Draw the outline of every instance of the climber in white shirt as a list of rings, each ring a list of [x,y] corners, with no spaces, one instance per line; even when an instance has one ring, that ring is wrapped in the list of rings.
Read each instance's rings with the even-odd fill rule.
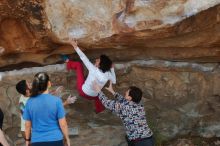
[[[104,85],[110,80],[114,85],[116,82],[116,78],[114,69],[111,61],[108,56],[104,55],[100,55],[100,58],[96,59],[95,64],[92,64],[85,54],[81,51],[77,44],[77,43],[74,39],[70,39],[70,42],[79,56],[82,61],[88,70],[89,71],[88,75],[86,79],[84,78],[83,67],[81,63],[79,62],[74,61],[70,61],[68,57],[64,55],[62,58],[66,63],[67,70],[75,70],[77,77],[77,89],[79,93],[79,95],[86,98],[87,99],[91,100],[95,100],[96,113],[102,112],[105,108],[104,107],[97,96],[99,94],[95,91],[94,91],[92,86],[94,81],[95,81],[103,88]]]

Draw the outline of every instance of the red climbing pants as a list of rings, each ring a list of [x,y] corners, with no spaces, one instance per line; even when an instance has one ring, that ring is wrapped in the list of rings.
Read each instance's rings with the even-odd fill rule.
[[[77,92],[78,90],[79,95],[89,100],[94,100],[95,103],[96,113],[98,113],[102,112],[105,108],[97,96],[95,97],[90,96],[85,94],[82,89],[82,87],[85,81],[83,70],[83,67],[81,63],[79,62],[72,61],[68,61],[66,64],[68,72],[70,70],[75,70],[77,79],[76,82]]]

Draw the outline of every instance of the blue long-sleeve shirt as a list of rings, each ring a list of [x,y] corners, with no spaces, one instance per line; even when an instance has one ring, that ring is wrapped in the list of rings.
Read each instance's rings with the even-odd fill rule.
[[[98,96],[101,101],[105,107],[115,113],[116,113],[116,115],[120,117],[123,122],[124,126],[125,126],[126,132],[127,135],[129,140],[133,140],[141,138],[146,138],[152,136],[153,133],[149,127],[147,123],[147,122],[143,104],[137,104],[131,101],[127,101],[123,96],[117,93],[113,94],[116,98],[116,100],[110,100],[105,96],[103,92],[99,92]]]

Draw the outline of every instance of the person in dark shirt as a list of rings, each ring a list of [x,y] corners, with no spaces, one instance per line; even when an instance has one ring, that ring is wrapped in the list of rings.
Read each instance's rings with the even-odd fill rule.
[[[0,107],[0,146],[9,146],[8,142],[6,140],[3,132],[2,129],[4,117],[4,115]]]
[[[95,81],[93,84],[94,91],[95,89],[97,93],[98,91],[98,96],[103,105],[108,109],[115,113],[116,113],[116,115],[120,117],[123,123],[126,130],[126,138],[128,145],[129,146],[154,146],[153,133],[151,129],[149,127],[147,123],[144,107],[140,102],[142,97],[142,91],[138,88],[134,86],[128,87],[130,88],[126,91],[125,96],[120,95],[120,94],[115,92],[112,87],[112,83],[110,81],[110,84],[108,88],[106,88],[107,90],[113,94],[116,99],[116,100],[109,100],[101,90],[101,88]]]
[[[0,107],[0,129],[2,129],[3,123],[4,115]]]

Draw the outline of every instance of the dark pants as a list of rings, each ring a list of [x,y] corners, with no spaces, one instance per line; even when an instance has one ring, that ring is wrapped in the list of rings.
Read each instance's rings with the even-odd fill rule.
[[[2,129],[3,122],[4,118],[4,115],[1,109],[0,110],[0,129]]]
[[[31,143],[31,146],[64,146],[63,141],[64,140],[59,140],[61,141],[57,141],[45,142],[41,142]]]
[[[128,140],[127,136],[126,135],[126,140],[128,144],[128,146],[154,146],[155,145],[154,142],[153,136],[151,136],[151,137],[138,140],[134,140],[132,141]]]
[[[2,129],[4,117],[4,115],[0,107],[0,129]],[[1,144],[0,142],[0,146],[4,146]]]

